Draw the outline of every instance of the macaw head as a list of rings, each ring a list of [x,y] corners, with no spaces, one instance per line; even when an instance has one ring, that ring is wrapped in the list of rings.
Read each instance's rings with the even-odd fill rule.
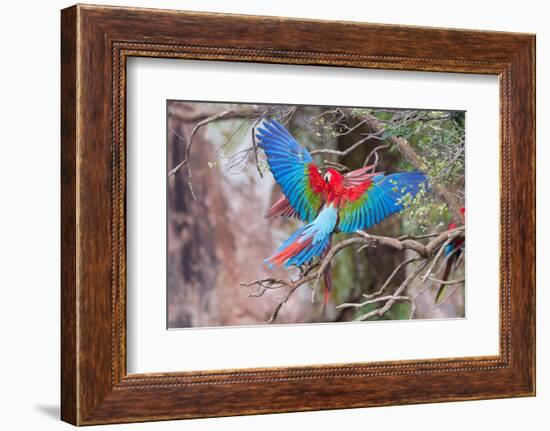
[[[343,182],[343,178],[342,174],[338,171],[332,168],[329,168],[325,173],[324,178],[325,182],[331,186],[333,187],[336,186],[340,186]]]

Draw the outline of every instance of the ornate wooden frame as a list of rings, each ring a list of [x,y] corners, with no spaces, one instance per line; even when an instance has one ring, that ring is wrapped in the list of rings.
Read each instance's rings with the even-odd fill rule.
[[[62,10],[61,44],[62,48],[62,220],[62,419],[76,425],[359,407],[535,395],[535,35],[230,15],[79,5]],[[499,356],[279,368],[127,375],[125,363],[125,96],[126,58],[137,56],[215,60],[492,74],[500,76],[501,136],[501,213],[500,352]]]

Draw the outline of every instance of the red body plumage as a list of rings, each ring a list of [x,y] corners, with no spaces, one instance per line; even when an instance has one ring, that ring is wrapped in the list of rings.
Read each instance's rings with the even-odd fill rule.
[[[363,172],[360,181],[353,181],[351,185],[346,184],[345,177],[335,169],[329,168],[327,171],[326,176],[328,180],[326,184],[325,191],[326,198],[328,203],[334,203],[338,209],[340,208],[348,202],[353,202],[360,198],[364,193],[372,184],[372,177],[380,173],[369,173]]]
[[[310,183],[312,189],[314,193],[322,195],[326,194],[327,185],[314,163],[308,164],[308,171]]]

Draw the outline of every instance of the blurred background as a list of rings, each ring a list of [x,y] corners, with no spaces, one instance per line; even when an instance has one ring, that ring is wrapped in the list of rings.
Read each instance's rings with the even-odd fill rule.
[[[202,102],[167,101],[168,259],[168,327],[176,328],[265,324],[286,293],[286,288],[261,290],[256,286],[242,286],[269,277],[286,279],[298,277],[297,272],[278,268],[268,269],[262,263],[302,222],[289,218],[266,219],[264,213],[280,195],[280,189],[274,181],[261,150],[257,151],[253,139],[253,129],[264,118],[276,118],[291,132],[298,142],[312,153],[318,166],[337,168],[343,172],[376,162],[376,170],[390,173],[415,169],[391,143],[390,137],[405,138],[428,169],[429,178],[446,187],[460,206],[464,207],[465,113],[401,109],[211,103]],[[385,303],[374,303],[359,307],[337,308],[341,303],[363,303],[365,296],[376,292],[400,264],[415,255],[413,251],[401,251],[381,245],[360,250],[349,247],[340,252],[333,262],[332,270],[334,290],[326,314],[322,316],[322,293],[317,294],[313,303],[311,286],[303,285],[294,292],[282,306],[276,320],[278,324],[352,321]],[[443,277],[445,260],[441,258],[430,279],[423,281],[419,277],[403,292],[414,301],[397,301],[382,315],[371,319],[420,319],[464,317],[465,301],[463,282],[446,286],[437,304],[435,298],[441,284],[434,281]],[[404,212],[390,217],[367,232],[395,238],[405,235],[416,236],[423,244],[451,227],[452,215],[445,203],[431,192],[413,200]],[[387,291],[391,294],[415,267],[412,263],[393,277]],[[464,278],[464,262],[462,258],[449,274],[449,279],[459,280]],[[375,118],[379,127],[375,129],[367,118]],[[320,150],[335,150],[335,154],[315,153]],[[347,237],[338,233],[333,243]]]

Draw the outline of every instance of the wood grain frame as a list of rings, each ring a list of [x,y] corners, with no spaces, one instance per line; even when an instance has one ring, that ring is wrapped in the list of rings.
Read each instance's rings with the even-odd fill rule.
[[[62,340],[61,419],[76,425],[360,407],[535,395],[535,35],[261,17],[78,5],[62,11],[61,41],[62,205]],[[499,356],[279,368],[127,375],[126,371],[125,328],[125,244],[126,60],[131,56],[311,65],[325,65],[364,68],[492,74],[500,77],[501,216],[500,221],[500,352]]]

